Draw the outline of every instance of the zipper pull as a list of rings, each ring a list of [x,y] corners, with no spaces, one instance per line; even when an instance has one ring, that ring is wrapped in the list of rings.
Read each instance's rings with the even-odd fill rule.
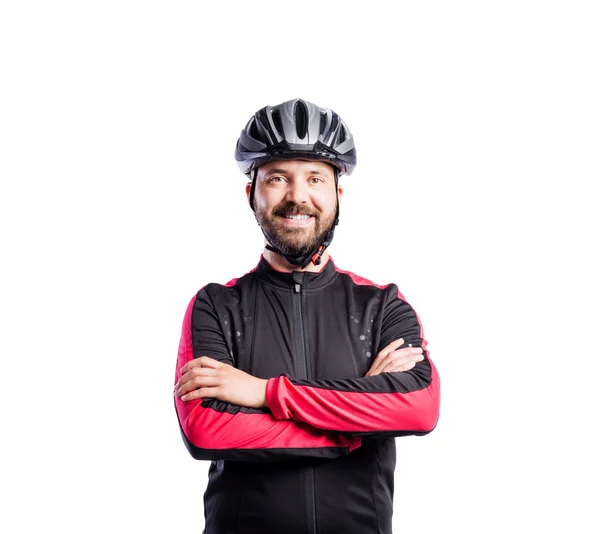
[[[301,291],[301,286],[304,276],[304,272],[294,271],[292,273],[292,277],[294,284],[294,292],[296,293],[300,293]]]

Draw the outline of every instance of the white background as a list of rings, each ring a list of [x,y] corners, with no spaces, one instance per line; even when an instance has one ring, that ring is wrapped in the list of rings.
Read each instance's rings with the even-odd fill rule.
[[[600,123],[599,18],[593,2],[562,1],[446,2],[293,2],[121,2],[4,2],[0,10],[0,132],[1,304],[2,508],[0,531],[9,533],[202,532],[207,463],[191,460],[179,435],[172,398],[177,346],[185,307],[198,288],[211,281],[223,283],[252,269],[261,254],[262,236],[245,201],[244,180],[232,156],[240,129],[257,109],[299,97],[339,112],[354,134],[360,161],[354,175],[346,178],[340,225],[330,252],[338,265],[381,284],[395,282],[420,315],[442,380],[442,410],[438,428],[427,437],[398,439],[394,524],[396,533],[598,532],[598,342],[598,196]]]

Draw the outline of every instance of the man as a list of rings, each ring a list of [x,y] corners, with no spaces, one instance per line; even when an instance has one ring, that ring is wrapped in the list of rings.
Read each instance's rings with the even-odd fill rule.
[[[391,534],[396,436],[428,434],[436,425],[439,411],[439,379],[428,353],[418,317],[393,284],[382,287],[335,266],[327,251],[339,218],[340,174],[351,174],[357,159],[352,135],[338,114],[298,98],[257,112],[243,130],[236,146],[236,160],[250,181],[245,188],[249,202],[265,237],[265,249],[257,266],[247,274],[224,285],[208,284],[193,297],[185,315],[176,371],[175,404],[185,444],[194,459],[211,460],[205,497],[205,534],[248,533]]]

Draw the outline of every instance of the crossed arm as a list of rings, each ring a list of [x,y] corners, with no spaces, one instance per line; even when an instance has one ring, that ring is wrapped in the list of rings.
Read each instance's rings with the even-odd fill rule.
[[[268,407],[267,398],[267,388],[268,380],[255,377],[230,365],[206,356],[202,356],[186,363],[179,371],[183,374],[175,386],[174,391],[175,397],[180,397],[182,401],[187,402],[202,398],[213,398],[226,402],[249,408],[261,408]],[[412,347],[400,348],[405,340],[401,338],[392,342],[379,352],[366,376],[373,376],[388,372],[401,372],[410,370],[420,361],[424,360],[422,347]]]
[[[200,291],[198,299],[192,299],[184,320],[174,392],[176,409],[186,445],[194,457],[200,459],[217,459],[221,458],[271,460],[295,456],[333,457],[348,453],[362,443],[361,437],[383,437],[428,433],[436,426],[439,407],[439,382],[435,368],[429,359],[418,318],[410,306],[393,295],[382,326],[382,340],[387,344],[380,351],[365,377],[342,380],[295,380],[286,374],[266,380],[255,377],[236,368],[229,353],[221,349],[222,335],[209,298]],[[204,355],[195,358],[192,339],[192,329],[201,336]],[[200,323],[192,322],[192,311],[195,307]]]

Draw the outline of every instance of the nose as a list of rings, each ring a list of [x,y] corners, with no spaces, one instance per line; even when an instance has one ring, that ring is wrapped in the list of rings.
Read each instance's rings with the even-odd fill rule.
[[[307,203],[308,199],[308,190],[307,185],[301,180],[291,180],[288,185],[286,192],[286,201],[291,202],[296,204],[300,204]]]

